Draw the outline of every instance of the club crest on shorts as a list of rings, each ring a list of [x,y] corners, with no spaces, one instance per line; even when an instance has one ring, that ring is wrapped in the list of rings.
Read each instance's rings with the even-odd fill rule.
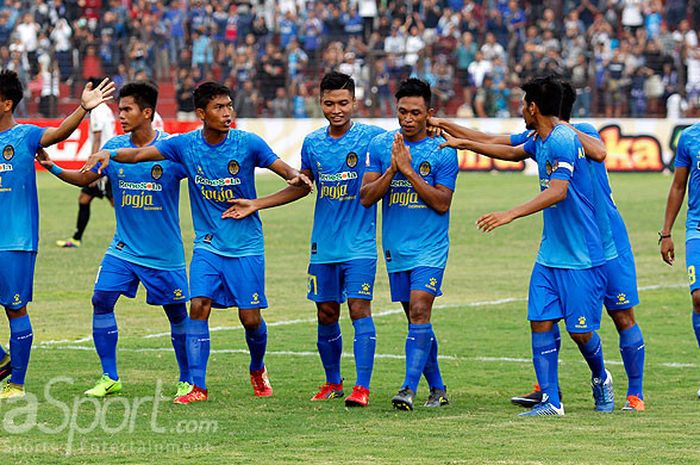
[[[3,149],[3,158],[7,161],[11,160],[14,156],[15,152],[14,147],[11,145],[6,145]]]
[[[355,168],[357,165],[358,161],[358,157],[356,153],[354,152],[349,152],[346,158],[346,165],[350,168]]]
[[[158,180],[162,177],[163,171],[163,169],[161,165],[157,164],[153,166],[151,171],[151,175],[154,180]]]
[[[240,167],[239,163],[235,160],[231,160],[228,165],[228,169],[229,173],[233,176],[235,176],[239,173],[240,169]]]
[[[419,169],[419,174],[424,177],[429,175],[431,172],[431,166],[429,162],[425,161],[420,164]]]

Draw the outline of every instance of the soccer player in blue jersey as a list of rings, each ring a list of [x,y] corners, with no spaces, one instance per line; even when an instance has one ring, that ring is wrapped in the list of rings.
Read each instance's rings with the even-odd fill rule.
[[[405,347],[406,357],[406,372],[402,387],[392,401],[395,408],[412,411],[420,376],[424,374],[430,387],[430,394],[425,406],[438,407],[449,403],[437,360],[438,346],[431,322],[431,311],[435,297],[441,295],[441,284],[449,250],[449,211],[458,172],[457,153],[453,150],[442,151],[438,148],[444,139],[427,137],[427,120],[432,114],[430,85],[417,79],[409,79],[401,83],[396,95],[400,129],[374,137],[369,147],[366,173],[361,190],[361,203],[368,207],[382,200],[382,236],[385,260],[389,274],[392,301],[401,302],[410,323]]]
[[[700,266],[700,123],[696,123],[682,131],[677,144],[674,177],[669,191],[663,226],[659,233],[660,252],[663,261],[672,266],[675,261],[675,248],[672,236],[672,229],[681,207],[685,196],[686,188],[688,189],[688,205],[686,221],[686,264],[693,307],[692,316],[692,323],[697,342],[700,346],[700,282],[697,278],[697,271]],[[700,390],[698,390],[697,396],[700,397]]]
[[[25,397],[24,383],[33,337],[32,328],[26,306],[32,300],[34,271],[38,244],[38,206],[34,159],[37,150],[67,139],[87,113],[98,105],[110,99],[115,85],[105,78],[96,88],[91,84],[86,85],[81,97],[80,107],[63,120],[58,128],[40,128],[34,125],[18,124],[12,115],[23,95],[22,84],[14,71],[2,70],[0,74],[0,145],[2,152],[0,163],[0,224],[0,303],[5,309],[10,328],[9,360],[6,352],[0,347],[0,373],[6,377],[11,371],[11,377],[0,393],[0,399]]]
[[[180,371],[176,397],[186,395],[192,387],[188,368],[185,337],[188,291],[183,245],[179,221],[179,201],[180,181],[186,177],[183,166],[168,160],[135,164],[112,162],[99,175],[96,168],[88,172],[62,170],[45,157],[42,164],[64,181],[79,186],[86,186],[106,175],[114,188],[115,200],[116,232],[99,268],[92,299],[93,311],[93,340],[101,362],[103,375],[94,387],[85,392],[88,396],[101,397],[122,391],[122,383],[117,371],[116,353],[118,330],[113,308],[120,296],[135,297],[139,281],[147,289],[147,303],[162,306],[170,322],[172,341]],[[143,81],[126,83],[120,90],[118,104],[120,123],[125,135],[116,136],[105,143],[104,149],[151,146],[168,135],[152,128],[159,90],[154,84]]]
[[[564,319],[567,330],[591,368],[593,394],[597,411],[610,412],[614,411],[614,395],[611,374],[605,369],[601,341],[596,332],[599,327],[607,280],[605,267],[606,255],[598,222],[595,195],[593,170],[575,131],[558,120],[563,91],[561,84],[554,78],[539,78],[525,83],[522,113],[528,130],[534,130],[538,135],[520,146],[489,145],[465,140],[457,141],[448,136],[447,146],[464,148],[510,160],[521,160],[533,156],[538,164],[541,193],[531,201],[504,212],[494,212],[478,218],[477,226],[485,232],[489,232],[518,218],[542,211],[544,216],[543,238],[531,278],[528,302],[528,318],[531,323],[534,366],[542,393],[542,401],[521,416],[565,415],[558,388],[558,346],[555,327],[560,319]]]
[[[355,83],[349,75],[330,71],[320,82],[320,106],[329,125],[307,135],[302,146],[302,173],[316,182],[317,194],[311,238],[310,263],[308,269],[308,298],[316,303],[318,322],[317,345],[327,379],[311,400],[320,401],[342,397],[344,393],[341,372],[342,339],[339,321],[341,304],[347,300],[350,315],[355,331],[353,346],[357,378],[352,393],[344,400],[347,406],[367,406],[376,345],[376,332],[371,313],[371,307],[376,269],[376,206],[364,207],[360,201],[360,189],[365,168],[365,160],[370,140],[385,131],[378,127],[352,121],[352,115],[355,108]]]
[[[636,268],[629,238],[623,219],[614,202],[605,164],[606,149],[596,129],[589,123],[578,123],[570,126],[576,131],[587,156],[591,161],[590,166],[593,171],[594,203],[595,201],[597,223],[601,231],[606,260],[605,267],[607,282],[605,294],[605,306],[619,333],[619,346],[628,380],[627,399],[622,411],[644,411],[643,380],[645,353],[645,346],[643,336],[635,318],[634,307],[639,304],[639,298],[636,279]],[[531,130],[509,136],[491,135],[465,128],[445,120],[434,119],[430,122],[444,130],[451,135],[489,144],[499,144],[517,146],[525,143],[536,133]],[[560,121],[568,124],[576,97],[575,91],[569,82],[562,81],[562,103],[559,116]],[[530,408],[542,401],[542,392],[536,384],[535,390],[528,394],[511,398],[511,402]],[[560,346],[559,327],[555,324],[554,328],[557,350]]]
[[[256,396],[271,396],[272,392],[264,362],[267,339],[267,328],[260,309],[266,308],[262,225],[257,210],[283,204],[299,197],[299,190],[310,192],[311,181],[278,158],[267,144],[258,135],[230,128],[235,115],[229,87],[213,82],[205,82],[195,89],[194,100],[197,114],[204,124],[203,129],[170,137],[149,147],[112,149],[92,154],[82,170],[86,171],[100,163],[100,170],[107,168],[111,159],[123,163],[169,160],[182,166],[187,174],[195,236],[194,253],[190,268],[190,318],[186,330],[189,369],[194,387],[188,394],[175,399],[175,403],[184,404],[207,400],[206,367],[210,350],[210,342],[208,321],[212,308],[238,307],[239,318],[246,331],[246,339],[251,355],[250,369],[251,381]],[[268,168],[288,181],[289,186],[279,192],[257,199],[254,178],[255,167]]]

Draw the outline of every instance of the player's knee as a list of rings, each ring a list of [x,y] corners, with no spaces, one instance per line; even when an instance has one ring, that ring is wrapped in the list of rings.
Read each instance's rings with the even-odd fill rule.
[[[593,334],[590,332],[586,333],[569,333],[572,340],[578,345],[585,345],[591,339]]]
[[[262,317],[259,310],[239,310],[239,319],[241,323],[245,329],[250,331],[255,330],[261,325]]]
[[[87,194],[83,193],[81,193],[78,200],[80,205],[89,205],[91,202],[93,198],[93,197]]]
[[[371,316],[371,305],[370,301],[362,299],[350,299],[348,303],[349,307],[350,316],[353,321]]]
[[[410,323],[415,324],[426,324],[430,322],[431,306],[420,302],[416,303],[411,303],[409,316],[410,318]]]
[[[197,298],[193,298],[190,303],[190,319],[195,320],[203,320],[207,319],[211,309],[211,301],[207,299]]]
[[[317,312],[318,322],[323,325],[328,325],[336,323],[339,319],[340,313],[340,309],[339,305],[332,303],[319,303],[317,306]]]
[[[626,330],[632,327],[636,323],[633,310],[632,308],[629,309],[609,312],[609,314],[612,318],[618,332]]]
[[[101,291],[94,291],[92,298],[92,304],[94,313],[99,314],[104,314],[113,312],[114,308],[120,294],[115,292]]]
[[[13,309],[5,307],[6,313],[8,320],[12,320],[18,318],[20,318],[26,315],[27,315],[27,309],[26,305],[22,307],[17,309]]]
[[[695,290],[692,294],[693,309],[695,313],[700,313],[700,290]]]

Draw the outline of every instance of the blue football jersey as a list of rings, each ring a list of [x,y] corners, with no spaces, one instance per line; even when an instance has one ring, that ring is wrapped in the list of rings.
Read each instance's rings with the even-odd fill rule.
[[[161,161],[130,164],[111,161],[103,172],[109,178],[112,188],[116,221],[116,229],[114,237],[106,253],[139,265],[161,270],[177,270],[185,267],[184,251],[179,218],[179,203],[180,181],[186,177],[184,166],[164,159]],[[104,146],[105,150],[134,147],[130,135],[121,135],[108,140]],[[151,145],[168,136],[159,131],[156,138]]]
[[[11,128],[0,133],[0,147],[2,147],[2,158],[0,158],[0,213],[0,251],[37,251],[39,235],[39,224],[38,201],[34,160],[35,155],[40,146],[40,141],[45,129],[33,125],[23,124],[17,124]]]
[[[510,145],[515,147],[526,143],[528,139],[532,137],[536,132],[532,130],[526,130],[520,133],[510,135]]]
[[[688,191],[688,206],[686,224],[686,240],[700,238],[700,195],[700,123],[696,123],[682,131],[678,143],[676,153],[675,166],[678,167],[688,168],[689,172]]]
[[[260,255],[264,253],[262,222],[257,212],[241,220],[221,218],[222,213],[230,207],[229,200],[236,198],[253,199],[257,197],[255,186],[255,167],[269,167],[278,158],[270,147],[257,135],[244,131],[231,129],[222,143],[213,146],[207,143],[200,130],[173,136],[158,142],[155,146],[165,158],[183,165],[187,174],[195,236],[194,247],[205,249],[213,253],[230,257]]]
[[[631,245],[625,223],[614,201],[607,170],[604,162],[597,162],[590,159],[590,164],[593,171],[594,179],[594,186],[596,202],[596,209],[605,212],[603,220],[599,222],[599,227],[601,231],[606,258],[608,260],[631,251]],[[579,123],[572,125],[578,130],[585,134],[596,138],[600,140],[600,135],[594,126],[588,123]],[[608,231],[604,231],[604,227],[608,227]]]
[[[301,170],[310,170],[313,174],[317,190],[313,227],[311,237],[311,263],[335,263],[355,259],[376,258],[376,204],[366,209],[360,202],[360,190],[365,169],[368,145],[374,137],[384,132],[380,127],[354,122],[348,132],[338,139],[329,136],[327,127],[314,131],[305,138],[301,153]]]
[[[403,174],[397,172],[391,182],[390,187],[382,200],[382,241],[387,268],[389,272],[410,270],[420,266],[444,268],[447,262],[449,246],[449,211],[442,215],[426,205]],[[431,186],[442,185],[454,191],[459,167],[456,149],[451,148],[439,149],[439,145],[444,142],[443,138],[426,138],[417,142],[405,142],[411,151],[413,169]],[[391,166],[391,150],[396,130],[375,137],[369,145],[367,172],[383,173]]]
[[[540,137],[528,139],[524,149],[537,160],[540,188],[542,192],[549,187],[551,180],[563,180],[569,183],[566,199],[542,211],[544,225],[541,243],[536,261],[544,266],[569,269],[585,269],[602,265],[605,260],[600,231],[597,225],[595,213],[592,171],[582,146],[575,132],[563,124],[558,124],[544,141]]]

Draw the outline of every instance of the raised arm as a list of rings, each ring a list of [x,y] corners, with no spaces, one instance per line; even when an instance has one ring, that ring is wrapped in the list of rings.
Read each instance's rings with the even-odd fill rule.
[[[115,89],[115,84],[106,77],[97,87],[93,89],[92,83],[87,83],[82,93],[80,106],[76,110],[63,120],[59,126],[54,128],[47,128],[44,132],[40,141],[40,146],[47,147],[65,140],[75,131],[82,120],[87,113],[99,105],[110,100]]]
[[[233,199],[228,201],[233,205],[222,214],[222,218],[242,219],[250,215],[259,210],[270,208],[290,203],[307,195],[312,189],[313,184],[311,180],[313,177],[310,170],[299,171],[289,165],[280,159],[276,159],[268,168],[287,181],[288,186],[272,194],[256,199]]]
[[[544,190],[533,199],[525,203],[504,212],[494,212],[481,216],[476,223],[477,227],[484,232],[489,232],[500,226],[510,223],[515,219],[533,214],[565,200],[567,195],[569,182],[564,180],[556,179],[552,179],[548,188]]]
[[[440,145],[440,148],[449,147],[465,150],[470,150],[492,158],[509,161],[521,161],[527,159],[530,155],[524,149],[524,144],[519,146],[514,147],[507,144],[480,143],[469,139],[459,139],[443,133],[446,142]]]
[[[468,139],[472,141],[488,144],[493,144],[510,145],[510,135],[495,135],[472,129],[462,126],[447,119],[432,117],[428,121],[428,125],[439,128],[453,136],[462,139]]]
[[[685,195],[689,172],[689,168],[676,166],[673,179],[669,192],[664,218],[664,223],[660,233],[660,252],[663,261],[672,266],[675,259],[675,249],[672,237],[672,229],[683,202]]]
[[[101,164],[97,172],[101,174],[104,168],[109,165],[110,159],[123,163],[137,163],[145,161],[153,161],[164,160],[165,158],[161,153],[156,146],[150,146],[135,148],[122,148],[115,150],[102,150],[89,156],[88,159],[80,171],[84,173],[89,171],[95,166]]]
[[[64,170],[57,166],[49,157],[44,149],[39,149],[36,156],[37,161],[45,168],[57,177],[67,183],[77,186],[83,187],[88,185],[100,178],[100,175],[91,171],[84,173],[78,170]]]
[[[599,162],[603,162],[607,155],[607,150],[604,142],[600,139],[583,132],[567,122],[566,124],[575,131],[584,149],[586,156],[590,159]]]

